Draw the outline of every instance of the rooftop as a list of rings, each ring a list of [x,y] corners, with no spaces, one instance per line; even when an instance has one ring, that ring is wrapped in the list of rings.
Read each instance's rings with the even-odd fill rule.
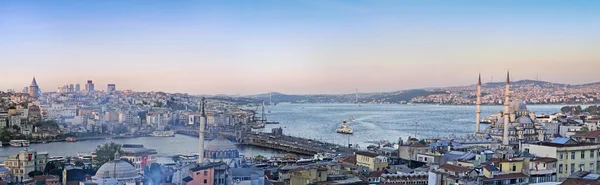
[[[221,162],[217,162],[213,163],[210,163],[202,164],[193,168],[190,169],[190,171],[195,171],[193,172],[198,171],[212,168],[222,165],[226,165],[225,163]]]
[[[600,130],[593,130],[595,131],[591,131],[583,133],[576,134],[571,137],[577,137],[592,138],[599,137],[600,135]]]
[[[356,155],[360,155],[370,157],[377,157],[378,155],[378,154],[370,152],[363,151],[360,151],[356,152]]]
[[[440,169],[442,169],[453,172],[458,172],[460,173],[469,172],[471,169],[465,167],[449,164],[442,164],[440,167]]]
[[[494,175],[493,178],[491,178],[483,177],[484,181],[489,180],[497,180],[510,179],[523,178],[527,178],[528,176],[522,173],[515,173],[511,174],[499,175]]]

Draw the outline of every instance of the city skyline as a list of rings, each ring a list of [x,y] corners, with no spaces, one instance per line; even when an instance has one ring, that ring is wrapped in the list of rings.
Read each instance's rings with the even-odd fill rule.
[[[362,1],[255,1],[251,3],[240,1],[218,2],[159,2],[141,3],[137,1],[78,2],[64,1],[1,1],[0,7],[0,47],[0,59],[5,64],[18,63],[4,73],[4,77],[12,79],[0,82],[0,88],[19,90],[29,85],[34,74],[42,91],[52,91],[65,84],[85,84],[85,80],[92,79],[98,89],[106,89],[107,84],[116,84],[120,90],[180,92],[194,94],[253,94],[271,91],[294,94],[353,93],[357,87],[362,92],[386,92],[406,89],[470,85],[475,83],[478,73],[486,83],[493,76],[495,81],[500,82],[506,70],[510,70],[514,80],[535,79],[557,83],[582,84],[600,81],[596,74],[600,69],[600,56],[593,48],[600,43],[600,16],[593,12],[600,7],[599,1],[526,1],[492,2],[462,1],[451,3],[441,1],[429,2]]]

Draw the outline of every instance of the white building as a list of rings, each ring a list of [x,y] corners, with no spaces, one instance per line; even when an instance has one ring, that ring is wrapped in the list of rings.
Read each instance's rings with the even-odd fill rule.
[[[48,160],[48,152],[39,152],[32,150],[24,149],[26,150],[22,151],[15,155],[10,156],[4,160],[4,166],[11,171],[15,178],[14,181],[21,182],[25,179],[29,178],[28,173],[35,171],[43,171]]]

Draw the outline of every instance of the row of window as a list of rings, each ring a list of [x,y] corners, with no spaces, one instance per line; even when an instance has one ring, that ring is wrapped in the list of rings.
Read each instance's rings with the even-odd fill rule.
[[[578,168],[576,168],[575,163],[571,163],[570,166],[570,173],[574,173],[576,171],[586,171],[585,168],[585,164],[583,163],[579,164]],[[564,173],[569,172],[569,168],[568,165],[564,165],[564,171],[563,168],[563,164],[559,164],[559,172],[557,173]],[[589,162],[589,167],[587,171],[594,171],[599,170],[595,168],[595,163],[597,162],[591,162],[590,164]]]
[[[569,153],[567,152],[559,152],[559,159],[568,159],[569,157]],[[589,157],[593,159],[595,157],[595,153],[599,151],[593,150],[589,150]],[[574,152],[570,152],[570,159],[576,159],[576,153],[578,152],[572,151]],[[586,151],[581,151],[580,154],[580,159],[585,159],[586,153]],[[600,155],[600,151],[599,154],[597,155]]]

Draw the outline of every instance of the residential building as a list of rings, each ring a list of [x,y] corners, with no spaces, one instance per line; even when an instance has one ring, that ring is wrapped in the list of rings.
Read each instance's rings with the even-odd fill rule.
[[[374,171],[379,171],[384,169],[388,167],[387,157],[381,156],[377,154],[369,152],[361,151],[355,153],[356,157],[356,165],[359,166],[367,167],[369,170]]]
[[[529,163],[526,165],[528,169],[523,172],[529,176],[529,183],[534,183],[557,182],[557,174],[556,165],[557,159],[548,157],[534,157],[536,158],[529,159],[524,162]]]
[[[544,142],[537,144],[523,144],[522,149],[524,151],[540,157],[549,157],[557,159],[557,176],[558,180],[564,180],[571,174],[578,171],[598,172],[598,150],[600,149],[600,145],[595,143],[579,142],[569,138],[556,138],[549,142]]]
[[[142,145],[134,144],[124,144],[121,148],[123,152],[120,157],[124,159],[126,159],[132,162],[135,168],[138,173],[143,174],[145,169],[146,165],[157,162],[157,151],[154,149],[150,149],[146,148]]]
[[[48,152],[39,152],[32,150],[25,149],[17,154],[10,156],[4,160],[4,167],[11,171],[15,178],[14,181],[18,182],[22,182],[24,179],[28,178],[28,173],[35,171],[43,171],[48,160]]]
[[[315,168],[297,168],[291,171],[290,178],[290,185],[300,185],[313,184],[315,183],[327,181],[327,178],[329,174],[328,169],[325,167],[317,167]]]
[[[431,147],[419,143],[417,139],[409,137],[408,141],[404,144],[400,138],[399,143],[399,156],[401,159],[410,160],[418,160],[417,154],[423,153],[421,154],[430,153],[431,153]]]
[[[184,178],[182,185],[224,185],[233,184],[229,180],[229,173],[227,172],[229,169],[225,163],[221,162],[216,162],[214,163],[204,163],[190,169],[190,173],[189,176]]]
[[[587,172],[577,172],[570,176],[564,181],[559,185],[600,185],[600,174],[593,173]]]
[[[529,184],[529,177],[523,173],[524,158],[515,158],[513,159],[500,159],[492,160],[493,162],[489,165],[483,166],[483,173],[482,184],[485,185],[509,185],[507,184],[516,185],[514,184],[520,185]]]
[[[478,184],[478,173],[471,168],[464,167],[451,164],[443,164],[438,167],[431,170],[428,175],[428,184],[433,185],[453,185],[457,183],[467,185],[474,185]],[[415,178],[409,178],[414,179]]]
[[[573,139],[579,142],[599,143],[600,143],[600,130],[593,130],[595,131],[590,131],[588,132],[576,134],[570,137]]]

